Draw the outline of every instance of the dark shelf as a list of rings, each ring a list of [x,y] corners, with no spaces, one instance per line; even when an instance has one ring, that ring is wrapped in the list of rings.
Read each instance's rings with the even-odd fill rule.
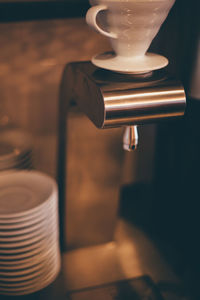
[[[68,18],[81,17],[85,16],[86,12],[89,7],[88,1],[80,0],[56,0],[58,1],[52,0],[49,1],[45,0],[41,1],[37,0],[33,1],[30,0],[26,1],[25,0],[19,1],[16,0],[12,1],[5,1],[0,0],[0,22],[7,22],[26,21],[48,19],[59,19]]]

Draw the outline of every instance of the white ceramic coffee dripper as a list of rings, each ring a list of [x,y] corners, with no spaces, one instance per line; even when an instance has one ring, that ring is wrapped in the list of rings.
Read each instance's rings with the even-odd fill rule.
[[[93,6],[87,11],[86,20],[89,25],[97,31],[110,39],[110,40],[114,53],[106,53],[98,55],[92,58],[92,62],[96,65],[102,68],[124,73],[143,73],[164,67],[168,64],[168,60],[164,57],[160,55],[146,52],[168,14],[175,1],[176,0],[91,0],[90,3]],[[101,25],[98,25],[97,16],[100,20]]]

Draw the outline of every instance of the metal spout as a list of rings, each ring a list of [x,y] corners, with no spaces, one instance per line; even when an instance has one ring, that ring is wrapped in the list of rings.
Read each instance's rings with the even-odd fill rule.
[[[125,130],[123,138],[123,149],[127,151],[133,151],[137,149],[138,143],[138,133],[137,126],[129,126],[125,128]]]

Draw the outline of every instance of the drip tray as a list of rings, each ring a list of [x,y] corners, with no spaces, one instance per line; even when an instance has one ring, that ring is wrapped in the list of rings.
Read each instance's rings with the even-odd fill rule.
[[[76,292],[72,292],[67,294],[67,299],[70,300],[164,300],[161,295],[159,290],[155,284],[148,275],[128,280],[120,281],[102,286],[86,289]]]

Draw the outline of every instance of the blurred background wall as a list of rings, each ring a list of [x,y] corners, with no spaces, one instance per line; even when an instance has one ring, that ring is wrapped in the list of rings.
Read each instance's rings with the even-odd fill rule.
[[[89,29],[83,18],[71,18],[63,20],[43,20],[20,22],[5,22],[0,24],[0,42],[1,46],[0,57],[0,103],[1,119],[6,120],[8,123],[28,131],[32,136],[34,147],[34,162],[35,168],[56,177],[57,159],[57,133],[59,89],[63,69],[67,63],[74,61],[90,60],[91,56],[98,52],[102,52],[111,48],[105,38]],[[122,149],[122,142],[123,130],[119,129],[102,131],[97,129],[78,110],[69,114],[67,164],[67,206],[68,214],[66,219],[67,225],[68,244],[72,247],[83,246],[89,243],[104,242],[111,239],[116,221],[119,198],[119,190],[121,185],[137,182],[152,182],[154,168],[154,149],[155,129],[154,125],[145,126],[140,128],[141,137],[139,150],[133,153],[124,153]],[[103,212],[97,216],[93,213],[97,210]],[[80,228],[84,226],[84,232],[80,232]],[[101,223],[104,217],[104,224]]]

